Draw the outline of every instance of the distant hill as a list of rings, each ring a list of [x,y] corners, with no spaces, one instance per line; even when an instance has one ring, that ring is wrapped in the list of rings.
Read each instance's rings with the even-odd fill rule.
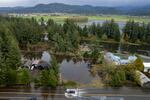
[[[110,7],[98,6],[82,5],[84,6],[76,5],[69,5],[61,3],[52,3],[50,4],[39,4],[33,7],[0,7],[0,13],[68,13],[85,14],[120,14],[137,15],[150,15],[150,6],[136,7]]]

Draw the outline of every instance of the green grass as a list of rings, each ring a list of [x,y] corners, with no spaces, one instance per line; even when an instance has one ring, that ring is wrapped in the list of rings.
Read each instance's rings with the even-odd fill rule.
[[[89,18],[89,20],[109,20],[114,19],[116,21],[121,21],[125,22],[129,20],[135,20],[137,22],[150,22],[150,17],[146,17],[134,16],[129,16],[115,15],[106,15],[102,16],[88,16]]]
[[[37,19],[35,20],[39,20],[38,21],[43,17],[45,21],[48,21],[48,19],[53,19],[54,21],[59,23],[63,23],[65,19],[69,17],[70,16],[62,16],[64,15],[60,16],[45,16],[39,15],[41,16],[35,16],[33,17]],[[25,16],[22,18],[32,18],[32,16]]]
[[[116,21],[121,21],[125,22],[129,20],[135,20],[137,22],[147,22],[145,23],[150,22],[150,16],[146,17],[136,16],[130,16],[116,15],[102,15],[100,16],[81,16],[84,17],[88,17],[89,20],[109,20],[114,19]],[[34,18],[37,18],[35,19],[40,20],[40,19],[42,16],[45,20],[46,21],[49,19],[53,19],[55,21],[59,23],[63,23],[65,19],[70,17],[74,15],[69,14],[68,15],[54,16],[47,15],[47,16],[42,15],[34,16]],[[25,16],[22,18],[30,18],[33,16]]]

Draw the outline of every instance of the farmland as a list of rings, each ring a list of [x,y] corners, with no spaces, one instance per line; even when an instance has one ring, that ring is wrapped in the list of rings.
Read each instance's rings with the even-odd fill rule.
[[[21,15],[22,16],[18,15],[13,14],[13,16],[21,17],[26,18],[31,18],[33,17],[37,19],[38,20],[42,19],[40,18],[43,17],[46,22],[48,19],[52,19],[57,22],[62,23],[63,23],[65,19],[74,17],[79,19],[82,18],[80,19],[84,18],[88,18],[88,20],[109,20],[113,19],[118,22],[121,21],[121,22],[125,22],[129,20],[133,20],[137,22],[146,22],[146,23],[150,22],[150,17],[148,16],[135,16],[119,15],[101,15],[93,16],[91,15],[87,16],[83,15],[69,14],[52,15],[50,14],[35,14]]]

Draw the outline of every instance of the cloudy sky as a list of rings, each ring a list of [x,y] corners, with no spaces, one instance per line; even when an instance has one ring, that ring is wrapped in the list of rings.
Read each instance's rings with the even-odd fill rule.
[[[40,3],[44,3],[44,4],[49,3],[53,3],[55,2],[60,3],[73,4],[82,5],[89,4],[87,5],[102,6],[129,6],[127,5],[134,6],[139,6],[146,5],[150,5],[150,0],[0,0],[0,5],[1,7],[12,6],[10,7],[15,6],[32,6]]]

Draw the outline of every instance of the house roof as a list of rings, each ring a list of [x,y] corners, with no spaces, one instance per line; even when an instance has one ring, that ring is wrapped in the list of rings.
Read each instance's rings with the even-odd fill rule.
[[[31,63],[33,64],[37,64],[41,61],[39,60],[35,60]]]

